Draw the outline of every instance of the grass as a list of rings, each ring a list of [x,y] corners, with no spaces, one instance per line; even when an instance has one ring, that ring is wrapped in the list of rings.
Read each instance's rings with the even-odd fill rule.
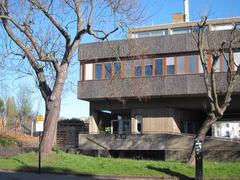
[[[174,177],[178,177],[181,179],[190,179],[194,177],[194,167],[188,165],[180,162],[169,162],[159,161],[139,160],[117,159],[112,158],[92,157],[82,155],[68,154],[61,151],[57,153],[55,152],[48,156],[44,156],[42,162],[43,172],[60,173],[84,174],[95,175],[125,176],[143,176],[166,177],[172,176]],[[204,179],[212,178],[235,179],[240,179],[240,162],[228,163],[204,162]],[[34,153],[29,153],[23,154],[13,157],[7,158],[0,158],[0,169],[7,169],[23,171],[37,170],[38,164],[38,154]]]
[[[17,144],[17,141],[16,140],[9,137],[6,137],[0,136],[0,146],[7,147],[8,146],[12,146]]]

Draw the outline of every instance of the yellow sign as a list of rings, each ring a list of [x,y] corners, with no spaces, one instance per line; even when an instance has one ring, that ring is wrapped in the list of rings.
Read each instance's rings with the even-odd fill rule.
[[[39,115],[36,117],[36,121],[44,121],[44,116],[43,115]]]

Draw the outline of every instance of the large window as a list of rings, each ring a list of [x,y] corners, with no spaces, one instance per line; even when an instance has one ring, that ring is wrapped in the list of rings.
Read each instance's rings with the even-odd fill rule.
[[[85,72],[84,77],[85,75],[85,80],[92,80],[93,78],[93,64],[86,64],[85,67],[84,74]]]
[[[188,56],[188,72],[191,74],[197,73],[197,57],[199,56],[195,55],[192,55]]]
[[[124,63],[124,77],[131,77],[132,71],[132,61],[128,60],[127,59]]]
[[[121,73],[121,63],[119,61],[115,61],[117,62],[114,62],[114,77],[120,77]]]
[[[142,61],[140,60],[135,60],[134,68],[135,70],[135,76],[137,77],[142,76]]]
[[[95,79],[97,80],[102,79],[102,64],[95,64]]]
[[[159,58],[155,60],[155,75],[163,75],[163,59],[161,58]]]
[[[181,56],[177,57],[177,74],[185,74],[186,70],[185,72],[185,61],[184,56]]]
[[[145,62],[145,76],[152,76],[153,71],[152,60],[153,59],[146,59]]]
[[[173,74],[175,74],[175,68],[174,57],[170,57],[166,58],[166,72],[167,70],[166,74],[168,75]]]
[[[104,78],[106,79],[110,79],[112,74],[112,64],[110,63],[105,63],[104,66],[104,75],[105,73]]]

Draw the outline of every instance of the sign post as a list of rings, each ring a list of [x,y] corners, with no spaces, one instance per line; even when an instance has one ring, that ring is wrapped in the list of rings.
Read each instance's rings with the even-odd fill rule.
[[[198,139],[195,139],[195,179],[198,180],[203,180],[203,153],[202,140]]]
[[[38,152],[39,150],[38,166],[38,173],[41,173],[41,142],[42,134],[44,127],[44,116],[40,115],[39,114],[36,118],[35,127],[35,133],[36,131],[39,135],[39,147]]]

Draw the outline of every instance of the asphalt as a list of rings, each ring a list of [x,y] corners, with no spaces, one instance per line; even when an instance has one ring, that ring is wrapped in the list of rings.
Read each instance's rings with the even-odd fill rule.
[[[151,180],[162,179],[164,178],[158,178],[148,177],[150,178],[144,177],[122,177],[104,176],[88,176],[76,175],[58,174],[50,174],[44,173],[38,174],[40,173],[26,172],[22,172],[6,170],[0,170],[0,180]],[[174,180],[171,178],[165,178],[163,179],[166,180]]]

